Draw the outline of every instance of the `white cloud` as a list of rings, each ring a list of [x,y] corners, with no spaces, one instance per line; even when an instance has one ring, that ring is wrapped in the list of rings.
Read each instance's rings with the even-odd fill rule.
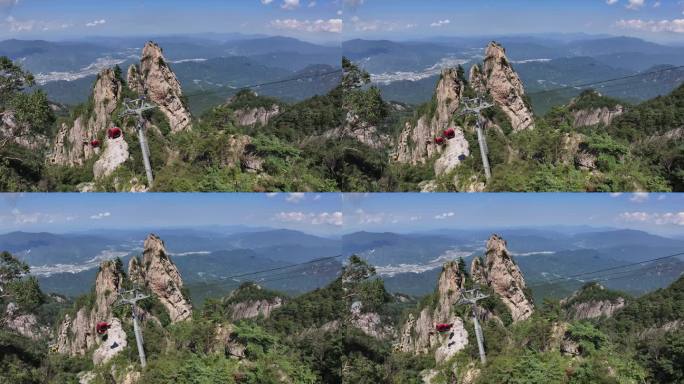
[[[86,23],[85,26],[88,27],[95,27],[99,25],[102,25],[106,23],[106,21],[105,19],[101,19],[99,20],[95,20],[91,22]]]
[[[306,193],[290,193],[286,199],[287,202],[296,203],[297,203],[304,199],[306,195],[304,194]]]
[[[657,0],[659,1],[655,1],[653,5],[653,8],[659,8],[661,5],[661,1]]]
[[[309,8],[312,8],[316,6],[317,5],[316,1],[310,1],[308,5]]]
[[[625,212],[620,214],[619,218],[624,221],[629,222],[634,222],[649,223],[659,225],[673,225],[684,226],[684,211],[680,212],[657,213],[637,212]]]
[[[271,25],[275,28],[285,30],[291,30],[303,32],[309,32],[318,33],[322,32],[333,33],[341,33],[343,26],[343,19],[330,19],[326,20],[320,19],[312,21],[308,20],[288,19],[278,19],[271,22]]]
[[[90,219],[96,220],[100,220],[111,216],[111,213],[109,212],[103,212],[90,216]]]
[[[23,20],[21,21],[16,19],[12,16],[8,16],[5,20],[8,27],[11,32],[29,32],[33,30],[39,23],[35,20]]]
[[[271,192],[273,193],[266,193],[266,197],[268,198],[272,198],[278,196],[279,193],[275,192]]]
[[[281,6],[282,9],[289,10],[293,10],[299,7],[301,5],[300,4],[299,0],[283,0],[283,4]]]
[[[442,26],[450,24],[452,22],[448,19],[443,19],[445,20],[439,20],[430,24],[431,27],[442,27]]]
[[[627,3],[626,8],[634,10],[637,10],[644,6],[645,0],[628,0],[628,5]]]
[[[606,0],[606,2],[608,5],[612,5],[617,3],[619,1],[617,0]]]
[[[260,0],[262,4],[267,5],[272,3],[274,1],[272,0]]]
[[[343,213],[338,211],[334,212],[311,213],[307,213],[299,211],[294,212],[281,212],[276,215],[275,219],[282,222],[306,223],[316,225],[324,225],[343,226]]]
[[[362,209],[357,209],[355,212],[357,216],[357,220],[359,224],[378,224],[384,222],[385,217],[385,213],[370,213],[366,212]]]
[[[610,197],[616,198],[622,196],[623,193],[619,192],[614,192],[616,193],[609,193]]]
[[[454,212],[446,212],[435,216],[434,218],[438,220],[444,220],[448,218],[456,216]]]
[[[641,192],[636,192],[635,194],[634,192],[630,198],[630,201],[638,203],[644,202],[648,200],[649,198],[649,193]]]
[[[664,32],[675,33],[684,33],[684,19],[660,20],[661,21],[653,20],[632,19],[626,20],[618,20],[616,24],[619,28],[631,29],[648,31],[656,33]]]

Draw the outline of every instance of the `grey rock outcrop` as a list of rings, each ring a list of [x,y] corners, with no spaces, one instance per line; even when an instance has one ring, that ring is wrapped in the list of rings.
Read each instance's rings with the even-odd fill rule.
[[[345,137],[354,139],[374,149],[381,149],[388,145],[391,141],[388,135],[380,133],[376,126],[365,121],[351,111],[347,111],[345,122],[343,125],[335,129],[330,130],[324,133],[324,137],[332,139]]]
[[[0,326],[13,331],[32,340],[39,340],[49,336],[50,334],[50,330],[47,326],[40,324],[35,314],[29,313],[23,313],[15,303],[10,302],[7,306],[3,317],[0,317],[3,320],[0,324]]]
[[[501,299],[511,313],[512,318],[514,322],[526,319],[532,315],[534,308],[531,299],[525,294],[526,284],[524,278],[519,268],[508,251],[505,240],[497,235],[492,235],[487,242],[484,261],[478,258],[474,258],[471,264],[471,274],[474,281],[484,286],[485,285],[491,288]]]
[[[254,108],[246,108],[235,110],[234,114],[237,124],[241,126],[253,127],[258,125],[263,126],[267,125],[269,121],[280,114],[280,106],[274,104],[269,108],[262,107]]]
[[[510,121],[514,132],[535,128],[532,109],[525,100],[525,94],[522,82],[506,56],[505,49],[496,42],[491,42],[486,49],[483,66],[474,65],[471,69],[469,82],[478,93],[490,95],[497,106],[501,108]]]
[[[156,43],[148,42],[143,49],[142,54],[139,73],[142,80],[137,84],[143,84],[143,88],[147,96],[159,109],[168,118],[172,133],[174,133],[192,129],[191,116],[190,111],[183,101],[181,85],[173,72],[166,62],[161,49]],[[128,74],[134,73],[131,77],[135,80],[135,70],[129,69]]]
[[[435,91],[435,98],[436,102],[434,114],[420,116],[415,123],[407,122],[398,139],[393,161],[415,165],[423,163],[436,156],[435,171],[437,175],[449,172],[461,163],[460,156],[470,156],[469,146],[464,134],[463,129],[455,124],[454,119],[455,115],[459,109],[465,87],[463,80],[459,78],[458,69],[444,69]],[[456,137],[445,141],[444,145],[435,144],[434,139],[442,135],[443,130],[453,129]]]
[[[606,126],[610,125],[614,119],[623,114],[626,111],[622,105],[617,105],[611,108],[607,107],[578,110],[572,112],[573,124],[574,128],[595,126],[600,124]]]
[[[610,317],[617,311],[623,308],[626,303],[624,298],[618,298],[615,300],[598,300],[575,304],[568,310],[574,320],[579,320],[603,317]]]
[[[455,305],[461,297],[461,290],[465,288],[465,271],[459,270],[457,263],[452,261],[445,264],[439,277],[436,294],[436,306],[423,308],[417,315],[410,314],[400,330],[399,340],[395,347],[399,351],[418,354],[435,353],[435,357],[438,362],[447,360],[466,347],[468,343],[468,334],[463,321],[455,312]],[[448,333],[441,334],[435,331],[436,324],[451,324],[451,328]]]
[[[244,319],[250,319],[259,317],[268,318],[272,312],[283,305],[283,301],[281,297],[277,297],[267,300],[252,300],[233,304],[230,306],[231,320],[236,321]]]
[[[1,113],[0,114],[0,147],[10,143],[32,150],[38,150],[46,148],[48,144],[47,136],[33,132],[31,125],[21,123],[17,120],[14,112],[10,111],[6,111]]]
[[[192,307],[189,300],[182,291],[183,283],[180,273],[166,251],[163,241],[156,235],[150,234],[145,241],[142,260],[130,260],[128,274],[133,282],[142,288],[146,288],[159,299],[168,312],[172,322],[177,322],[189,319],[192,314]]]

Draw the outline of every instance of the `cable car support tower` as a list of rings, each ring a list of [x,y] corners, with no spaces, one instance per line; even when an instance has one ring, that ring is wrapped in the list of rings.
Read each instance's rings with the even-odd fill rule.
[[[484,131],[484,119],[482,115],[483,110],[493,107],[495,105],[488,102],[481,97],[474,98],[464,98],[461,103],[461,115],[472,115],[476,116],[476,127],[479,145],[485,176],[488,182],[491,178],[491,171],[488,156],[489,152]]]
[[[132,314],[133,324],[136,341],[141,367],[145,369],[146,363],[146,358],[143,345],[143,338],[138,319],[138,313],[137,302],[149,297],[149,295],[144,295],[137,289],[126,291],[120,291],[117,306],[130,305]]]
[[[138,119],[137,124],[137,130],[147,179],[148,183],[148,188],[151,188],[153,184],[153,175],[150,163],[150,153],[145,131],[145,120],[143,117],[143,113],[156,108],[156,106],[146,101],[144,97],[139,97],[141,98],[130,100],[132,99],[125,99],[124,104],[125,110],[121,113],[121,117],[133,116],[137,116]]]
[[[471,305],[473,320],[478,346],[481,363],[486,365],[486,356],[484,348],[484,339],[481,327],[478,319],[477,308],[477,302],[490,296],[483,294],[477,287],[469,290],[461,290],[461,298],[457,304],[462,305]]]

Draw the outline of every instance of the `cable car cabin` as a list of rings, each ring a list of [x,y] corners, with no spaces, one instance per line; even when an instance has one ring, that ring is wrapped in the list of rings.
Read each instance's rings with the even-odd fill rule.
[[[107,137],[110,139],[116,139],[122,136],[122,134],[123,134],[121,129],[117,127],[112,127],[114,128],[109,128],[107,131]]]
[[[438,145],[444,145],[446,141],[445,140],[443,137],[438,137],[434,139],[434,143]]]
[[[95,148],[99,148],[100,146],[100,141],[96,139],[90,142],[91,147]]]
[[[98,334],[99,335],[105,335],[110,327],[110,325],[106,322],[98,322],[96,326],[96,331]]]
[[[449,129],[443,131],[443,137],[447,138],[448,139],[453,139],[455,136],[455,131],[453,128],[449,128]]]
[[[448,332],[450,331],[453,325],[454,324],[437,324],[435,328],[437,332],[441,333]]]
[[[462,154],[458,156],[458,160],[461,161],[465,161],[466,159],[466,155]]]

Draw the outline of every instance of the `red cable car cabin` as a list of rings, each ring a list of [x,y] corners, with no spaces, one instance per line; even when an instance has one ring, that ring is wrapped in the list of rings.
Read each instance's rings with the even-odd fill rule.
[[[436,328],[436,331],[441,333],[450,331],[453,325],[451,324],[437,324],[435,328]]]
[[[443,131],[443,137],[447,138],[448,139],[453,139],[455,136],[455,131],[453,128],[449,128],[449,129]]]
[[[92,140],[90,144],[93,148],[97,148],[100,147],[100,141],[96,139]]]
[[[110,327],[110,325],[106,322],[98,322],[96,326],[96,330],[99,335],[103,335],[107,333],[107,331]]]
[[[107,131],[107,137],[110,139],[116,139],[122,136],[122,132],[120,128],[116,127],[112,127],[114,128],[109,128]]]
[[[437,139],[436,137],[434,141],[435,143],[435,144],[439,145],[443,145],[445,142],[444,138],[442,137],[437,137]]]

